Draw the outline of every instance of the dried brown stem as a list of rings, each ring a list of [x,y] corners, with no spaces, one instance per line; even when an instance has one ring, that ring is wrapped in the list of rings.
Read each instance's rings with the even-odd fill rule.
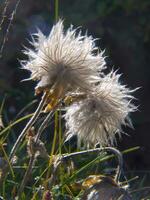
[[[31,174],[32,170],[32,168],[36,160],[35,154],[34,156],[33,154],[30,158],[29,164],[23,179],[21,183],[21,185],[19,189],[18,194],[17,196],[18,200],[21,198],[21,195],[23,191],[27,181],[28,181],[29,178]]]
[[[25,174],[23,180],[19,189],[17,197],[18,197],[19,200],[21,194],[22,193],[27,182],[29,178],[32,171],[32,169],[34,165],[36,158],[36,151],[35,151],[30,158],[29,164]],[[51,118],[53,113],[55,112],[53,111],[51,111],[47,116],[39,128],[37,135],[35,136],[35,140],[34,144],[35,146],[38,142],[41,135],[41,134],[47,126],[47,125]]]

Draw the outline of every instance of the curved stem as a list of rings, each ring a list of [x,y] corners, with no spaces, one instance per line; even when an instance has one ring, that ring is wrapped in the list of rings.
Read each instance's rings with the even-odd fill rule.
[[[40,114],[41,111],[44,106],[45,101],[46,97],[46,93],[45,92],[40,103],[37,109],[32,117],[23,130],[16,141],[11,151],[9,156],[9,160],[11,160],[16,152],[17,149],[22,140],[26,133],[31,127],[35,122]]]
[[[50,189],[53,183],[55,178],[55,174],[57,170],[59,165],[64,161],[67,161],[69,159],[75,158],[76,156],[81,155],[92,153],[100,153],[102,151],[107,151],[111,152],[117,156],[118,160],[118,167],[115,178],[115,180],[118,184],[120,176],[123,170],[123,157],[121,152],[115,148],[113,147],[106,147],[102,148],[98,148],[86,150],[78,152],[76,152],[68,154],[64,154],[61,156],[60,157],[57,162],[59,162],[54,166],[51,178],[49,179],[49,183],[50,187]]]
[[[63,154],[61,159],[64,160],[71,158],[72,158],[78,155],[87,154],[95,152],[106,151],[104,150],[111,152],[117,156],[118,160],[118,168],[116,174],[115,179],[118,183],[123,167],[123,157],[121,152],[115,148],[113,147],[103,147],[105,148],[101,148],[91,149],[79,152],[75,152],[68,155],[64,155],[63,157]]]

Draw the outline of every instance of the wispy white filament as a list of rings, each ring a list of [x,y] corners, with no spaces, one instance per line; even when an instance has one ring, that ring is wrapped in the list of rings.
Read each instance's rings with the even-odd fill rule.
[[[77,134],[79,142],[83,141],[84,144],[89,144],[94,145],[100,142],[101,146],[112,145],[114,144],[116,133],[120,134],[122,131],[122,125],[126,125],[130,126],[132,125],[130,120],[129,113],[135,111],[136,107],[130,102],[133,98],[129,89],[119,83],[119,79],[120,75],[118,75],[114,72],[112,72],[102,78],[99,84],[95,88],[95,89],[91,95],[88,95],[87,99],[85,99],[79,102],[75,103],[68,108],[66,113],[65,118],[67,122],[68,135]]]
[[[50,87],[53,85],[57,85],[61,86],[63,90],[74,89],[80,88],[81,90],[90,89],[91,82],[94,82],[97,78],[98,75],[97,72],[103,70],[105,63],[103,55],[102,57],[103,52],[99,53],[97,47],[95,47],[95,40],[90,36],[82,36],[80,31],[78,31],[71,26],[67,31],[64,31],[63,23],[60,19],[55,26],[54,25],[48,37],[44,36],[40,30],[35,36],[36,38],[33,37],[33,41],[31,43],[34,49],[27,49],[23,52],[29,57],[28,61],[23,61],[22,63],[23,67],[31,72],[31,79],[39,81],[37,88],[41,88]]]

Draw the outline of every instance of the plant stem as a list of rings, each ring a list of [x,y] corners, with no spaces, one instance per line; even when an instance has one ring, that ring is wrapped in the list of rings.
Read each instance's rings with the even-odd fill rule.
[[[49,168],[46,175],[46,180],[44,184],[44,187],[47,188],[48,187],[47,183],[49,183],[47,181],[50,174],[50,168],[51,170],[50,166],[52,165],[53,160],[53,156],[55,152],[56,143],[57,139],[58,125],[58,111],[56,111],[55,114],[55,123],[54,134],[52,146],[51,153],[51,155],[49,159]]]
[[[115,148],[111,147],[104,147],[106,148],[101,148],[91,149],[79,152],[76,152],[66,155],[63,156],[62,154],[62,162],[64,159],[64,161],[71,158],[78,156],[76,155],[80,155],[87,154],[97,152],[97,153],[101,151],[107,151],[111,152],[117,156],[118,160],[118,167],[115,179],[118,183],[122,170],[123,170],[123,157],[121,152]]]
[[[79,155],[81,156],[82,155],[92,153],[100,153],[102,151],[107,151],[111,152],[117,156],[118,160],[118,168],[116,174],[115,181],[118,182],[119,182],[119,180],[121,173],[123,170],[123,157],[121,152],[115,148],[111,147],[107,147],[103,148],[98,148],[86,150],[78,152],[71,153],[69,154],[65,154],[61,155],[57,162],[58,162],[54,167],[52,171],[53,171],[51,178],[49,180],[49,186],[50,188],[48,189],[51,189],[53,183],[55,179],[55,174],[57,171],[58,166],[63,162],[69,160],[67,159],[72,159]]]
[[[19,189],[18,194],[18,196],[17,194],[19,200],[21,194],[22,193],[30,175],[32,171],[32,169],[34,165],[36,158],[36,151],[35,154],[34,154],[30,157],[30,161],[29,162],[28,167],[23,178],[23,180]],[[51,111],[47,116],[39,128],[37,135],[35,137],[35,146],[38,141],[41,135],[41,134],[45,128],[46,128],[48,123],[52,117],[54,115],[51,115],[55,112]]]
[[[34,164],[36,160],[36,157],[34,153],[30,158],[29,164],[25,174],[21,183],[21,185],[19,189],[17,197],[18,199],[19,200],[23,191],[27,181],[28,181],[28,180],[30,176],[32,171],[32,167]]]
[[[41,111],[44,106],[45,101],[46,97],[46,93],[43,94],[45,95],[43,95],[40,103],[37,109],[32,117],[23,130],[16,141],[11,151],[9,157],[10,162],[16,152],[17,149],[19,145],[23,139],[25,135],[27,132],[35,122],[40,114]]]
[[[47,126],[47,125],[53,116],[54,112],[52,110],[47,116],[39,128],[36,136],[35,137],[35,143],[37,143],[41,135],[41,134]]]
[[[58,0],[55,0],[55,19],[57,23],[58,19],[58,12],[59,8],[57,7],[59,7]]]

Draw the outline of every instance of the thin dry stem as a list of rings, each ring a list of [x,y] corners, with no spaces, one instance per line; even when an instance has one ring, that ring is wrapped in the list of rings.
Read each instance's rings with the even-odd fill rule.
[[[8,36],[12,23],[14,19],[14,17],[16,13],[16,12],[21,0],[18,0],[12,13],[10,19],[6,32],[6,33],[3,40],[0,50],[0,56],[2,56],[2,53],[6,42],[8,38]],[[2,19],[1,24],[2,25],[4,19]],[[6,8],[7,10],[7,6],[8,6],[6,3]],[[4,9],[4,15],[6,11]]]
[[[27,182],[29,178],[32,171],[32,169],[34,165],[36,158],[36,151],[30,158],[29,164],[24,176],[24,177],[18,192],[18,200],[20,197],[21,193],[22,193]],[[53,115],[54,111],[51,111],[47,116],[39,128],[37,135],[35,137],[35,144],[37,143],[41,135],[41,134],[47,126],[48,122],[49,122]]]
[[[36,138],[35,141],[36,143],[38,141],[41,135],[41,134],[47,126],[52,117],[53,117],[54,111],[51,111],[47,116],[39,128],[37,134],[35,138]]]
[[[11,160],[16,152],[17,149],[22,140],[27,132],[32,126],[35,122],[40,114],[40,113],[44,106],[46,97],[46,93],[45,92],[40,103],[37,109],[32,117],[23,130],[19,136],[12,149],[10,153],[9,158]]]
[[[3,23],[6,17],[6,12],[10,1],[8,0],[6,0],[4,3],[5,5],[3,10],[1,19],[0,24],[0,31],[1,31]]]
[[[32,170],[32,168],[36,160],[35,154],[34,156],[33,154],[30,158],[29,164],[25,174],[21,183],[21,185],[19,189],[17,197],[18,199],[19,200],[23,191],[27,181],[28,181],[29,178],[31,174]]]

